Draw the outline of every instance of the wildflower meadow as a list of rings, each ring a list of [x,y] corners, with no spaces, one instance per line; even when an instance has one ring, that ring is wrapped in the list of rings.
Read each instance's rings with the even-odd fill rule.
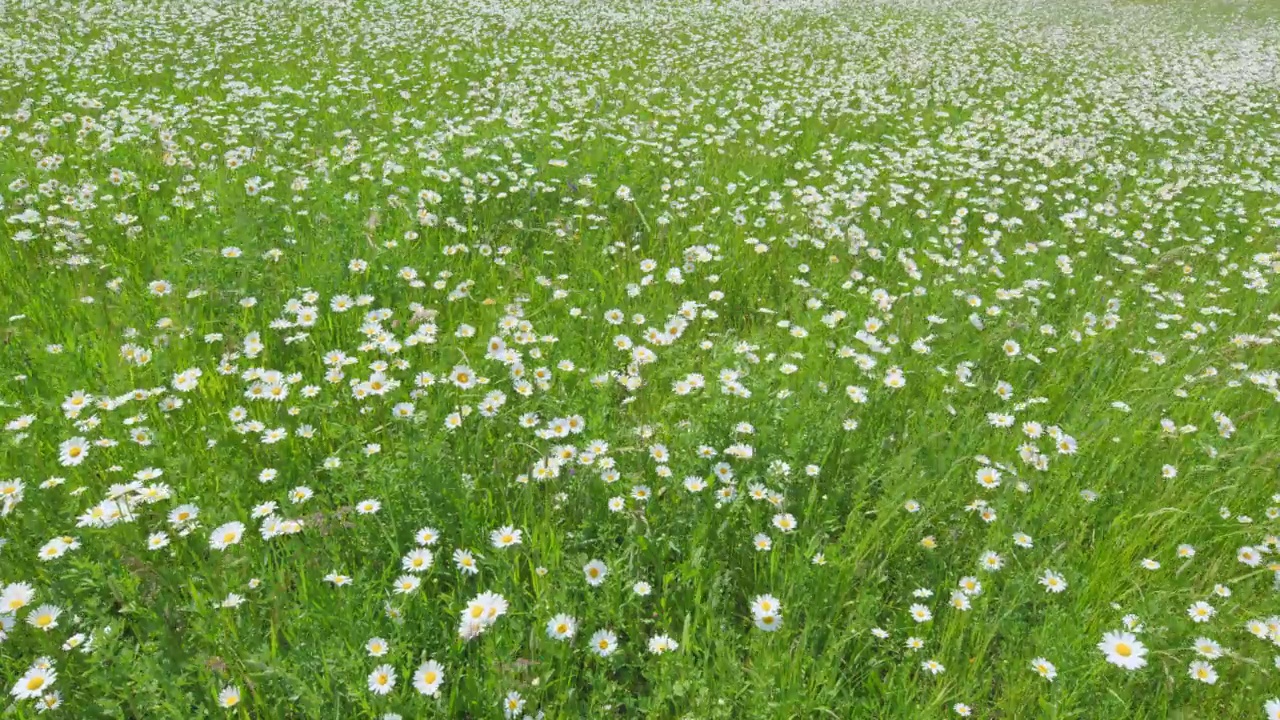
[[[8,0],[0,13],[0,718],[363,719],[491,718],[1280,720],[1280,347],[1280,5],[1258,0]]]

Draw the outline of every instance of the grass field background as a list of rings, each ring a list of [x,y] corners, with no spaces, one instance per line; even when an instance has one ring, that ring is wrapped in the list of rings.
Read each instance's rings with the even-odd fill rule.
[[[1,717],[148,718],[1280,718],[1280,304],[1271,286],[1280,270],[1280,27],[1268,2],[657,2],[428,1],[106,2],[11,2],[0,7],[0,375],[0,642]]]

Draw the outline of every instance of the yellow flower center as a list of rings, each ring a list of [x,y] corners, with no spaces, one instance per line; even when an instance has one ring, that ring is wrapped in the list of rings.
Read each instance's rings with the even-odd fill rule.
[[[1123,657],[1127,657],[1131,656],[1132,652],[1132,648],[1128,644],[1124,643],[1118,643],[1115,649],[1115,653]]]

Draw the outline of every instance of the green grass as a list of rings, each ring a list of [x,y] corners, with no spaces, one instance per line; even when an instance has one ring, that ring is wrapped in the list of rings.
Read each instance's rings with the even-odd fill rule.
[[[524,718],[946,718],[966,704],[977,718],[1278,718],[1280,689],[1280,376],[1276,176],[1279,36],[1265,3],[943,2],[570,4],[376,1],[196,2],[40,2],[0,7],[0,318],[0,418],[9,425],[0,444],[0,598],[29,584],[35,599],[0,618],[1,717],[104,718],[495,718],[518,691]],[[484,591],[502,594],[509,609],[474,640],[460,637],[459,616]],[[393,592],[422,527],[437,530],[433,563],[411,595]],[[1105,633],[1128,629],[1146,646],[1145,667],[1126,671],[1097,649]],[[1188,676],[1200,636],[1222,644],[1213,685]],[[253,368],[280,373],[287,400],[247,399]],[[301,531],[264,539],[255,508],[268,501]],[[780,630],[757,629],[751,602],[766,593],[782,603]],[[414,690],[414,671],[431,658],[445,668],[438,697]],[[43,657],[58,673],[41,700],[19,691]],[[242,521],[244,537],[222,551],[210,546],[214,528]],[[371,693],[368,676],[386,662],[399,676],[391,693]],[[564,612],[577,622],[570,642],[549,638],[547,621]],[[93,443],[81,463],[60,462],[60,446],[73,437]],[[601,628],[617,634],[617,652],[599,658],[588,639]],[[379,361],[393,389],[359,400]],[[506,525],[523,532],[518,546],[495,548],[489,534]],[[965,577],[982,582],[963,611],[951,605]],[[585,428],[564,438],[541,432],[571,416]],[[336,349],[354,361],[331,379],[324,355]],[[648,363],[617,347],[619,334],[655,353]],[[62,536],[78,546],[46,561],[39,553]],[[199,523],[175,526],[170,512],[194,504]],[[455,549],[474,552],[478,574],[454,567]],[[45,604],[62,611],[48,631],[33,626]],[[93,507],[121,509],[116,521],[81,520]],[[599,587],[583,575],[592,559],[609,568]],[[1055,570],[1069,587],[1049,594],[1039,580]],[[1216,613],[1193,623],[1187,608],[1204,600]],[[975,481],[983,467],[1000,468],[998,488]],[[1037,657],[1057,666],[1052,683],[1031,668]],[[369,302],[340,313],[330,303],[343,295]],[[658,634],[679,644],[661,655],[647,649]],[[83,410],[63,407],[76,390],[91,396]],[[486,355],[493,336],[519,355]],[[997,572],[979,566],[988,550],[1004,560]],[[421,326],[435,326],[430,342],[407,342]],[[371,637],[390,645],[381,658],[365,651]],[[483,383],[450,382],[458,365]],[[1078,443],[1060,454],[1049,431]],[[202,372],[185,391],[178,374]]]

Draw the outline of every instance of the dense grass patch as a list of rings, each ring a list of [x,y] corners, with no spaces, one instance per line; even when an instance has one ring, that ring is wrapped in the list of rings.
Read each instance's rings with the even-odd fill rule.
[[[12,2],[0,8],[0,423],[0,678],[9,690],[0,717],[149,718],[1280,718],[1280,408],[1277,195],[1280,36],[1265,3],[955,2],[443,2],[432,0],[101,2]]]

